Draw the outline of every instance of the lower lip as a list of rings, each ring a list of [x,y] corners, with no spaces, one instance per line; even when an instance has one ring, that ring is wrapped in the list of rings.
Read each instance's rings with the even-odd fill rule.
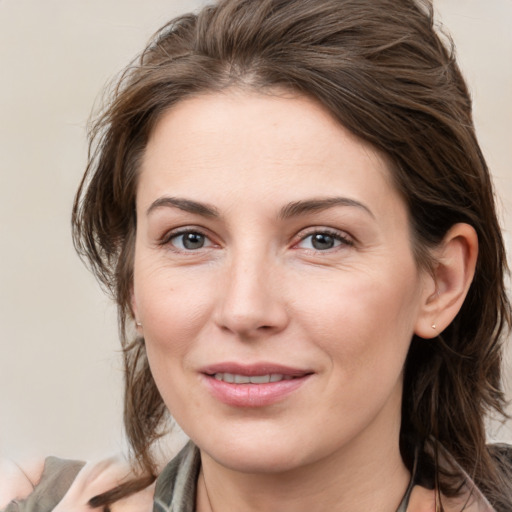
[[[310,374],[300,377],[296,377],[292,379],[269,383],[259,384],[242,384],[228,383],[214,378],[213,376],[205,375],[205,381],[210,391],[216,399],[230,406],[251,408],[267,406],[279,402],[302,386],[309,379]]]

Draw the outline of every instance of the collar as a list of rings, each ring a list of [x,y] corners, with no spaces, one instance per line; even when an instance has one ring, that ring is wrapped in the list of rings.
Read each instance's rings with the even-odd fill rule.
[[[179,453],[164,469],[157,479],[155,491],[153,512],[195,512],[196,488],[201,464],[200,453],[198,449],[190,440]],[[417,467],[417,456],[415,461],[411,480],[404,496],[396,512],[406,512],[408,506],[409,500],[414,484]]]

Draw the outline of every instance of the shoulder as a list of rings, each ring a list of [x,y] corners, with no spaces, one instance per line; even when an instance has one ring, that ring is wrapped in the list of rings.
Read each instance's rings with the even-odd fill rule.
[[[7,512],[41,511],[68,512],[72,510],[85,509],[89,500],[93,497],[109,490],[129,479],[133,476],[129,463],[120,457],[113,457],[97,462],[86,463],[82,461],[65,460],[54,457],[47,457],[39,467],[39,471],[30,475],[26,474],[24,470],[11,463],[5,465],[5,474],[9,475],[4,484],[4,472],[0,473],[1,488],[3,492],[0,496],[0,510]],[[117,503],[112,509],[113,512],[143,512],[152,510],[153,495],[153,485],[146,489]]]
[[[8,507],[4,510],[24,510],[24,506],[28,506],[32,503],[38,503],[40,507],[58,503],[84,465],[84,462],[60,459],[55,457],[49,457],[43,460],[36,461],[28,465],[20,466],[11,461],[3,460],[0,469],[0,507]]]
[[[0,459],[0,507],[4,507],[6,504],[15,499],[22,499],[31,493],[34,487],[40,479],[44,468],[45,461],[41,458],[29,462],[22,465],[19,465],[8,459]]]

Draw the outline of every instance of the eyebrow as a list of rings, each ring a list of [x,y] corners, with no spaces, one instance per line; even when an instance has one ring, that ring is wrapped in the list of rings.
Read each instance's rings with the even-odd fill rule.
[[[353,199],[342,197],[329,197],[327,198],[304,200],[292,202],[284,206],[279,213],[278,218],[283,219],[305,215],[309,213],[323,211],[337,206],[354,207],[361,209],[367,213],[373,218],[376,218],[369,208],[362,203]],[[220,214],[217,208],[211,205],[187,199],[166,196],[157,199],[150,205],[147,211],[148,216],[153,211],[162,207],[174,207],[186,212],[212,218],[219,218]]]
[[[315,199],[294,202],[290,203],[281,209],[279,214],[279,218],[284,219],[308,214],[309,213],[323,211],[334,207],[341,206],[355,207],[361,209],[367,213],[373,218],[375,217],[371,210],[364,204],[356,200],[343,197],[331,197],[327,198]]]
[[[212,218],[216,218],[220,216],[219,212],[214,206],[182,198],[170,197],[166,197],[157,198],[149,207],[147,211],[148,216],[154,210],[163,207],[174,207],[186,212]]]

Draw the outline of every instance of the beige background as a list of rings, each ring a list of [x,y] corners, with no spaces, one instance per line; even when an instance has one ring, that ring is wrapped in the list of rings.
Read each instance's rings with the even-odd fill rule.
[[[0,453],[19,459],[38,453],[80,458],[95,458],[123,448],[121,420],[121,377],[114,308],[73,253],[68,222],[73,195],[83,170],[86,156],[85,126],[93,103],[99,99],[102,85],[133,57],[156,29],[175,14],[193,9],[206,2],[198,0],[0,0],[0,387]],[[510,126],[512,115],[512,0],[437,0],[437,10],[456,41],[461,62],[474,96],[477,128],[500,194],[505,227],[512,228],[512,140]],[[493,426],[490,436],[512,441],[512,428],[497,431]]]

